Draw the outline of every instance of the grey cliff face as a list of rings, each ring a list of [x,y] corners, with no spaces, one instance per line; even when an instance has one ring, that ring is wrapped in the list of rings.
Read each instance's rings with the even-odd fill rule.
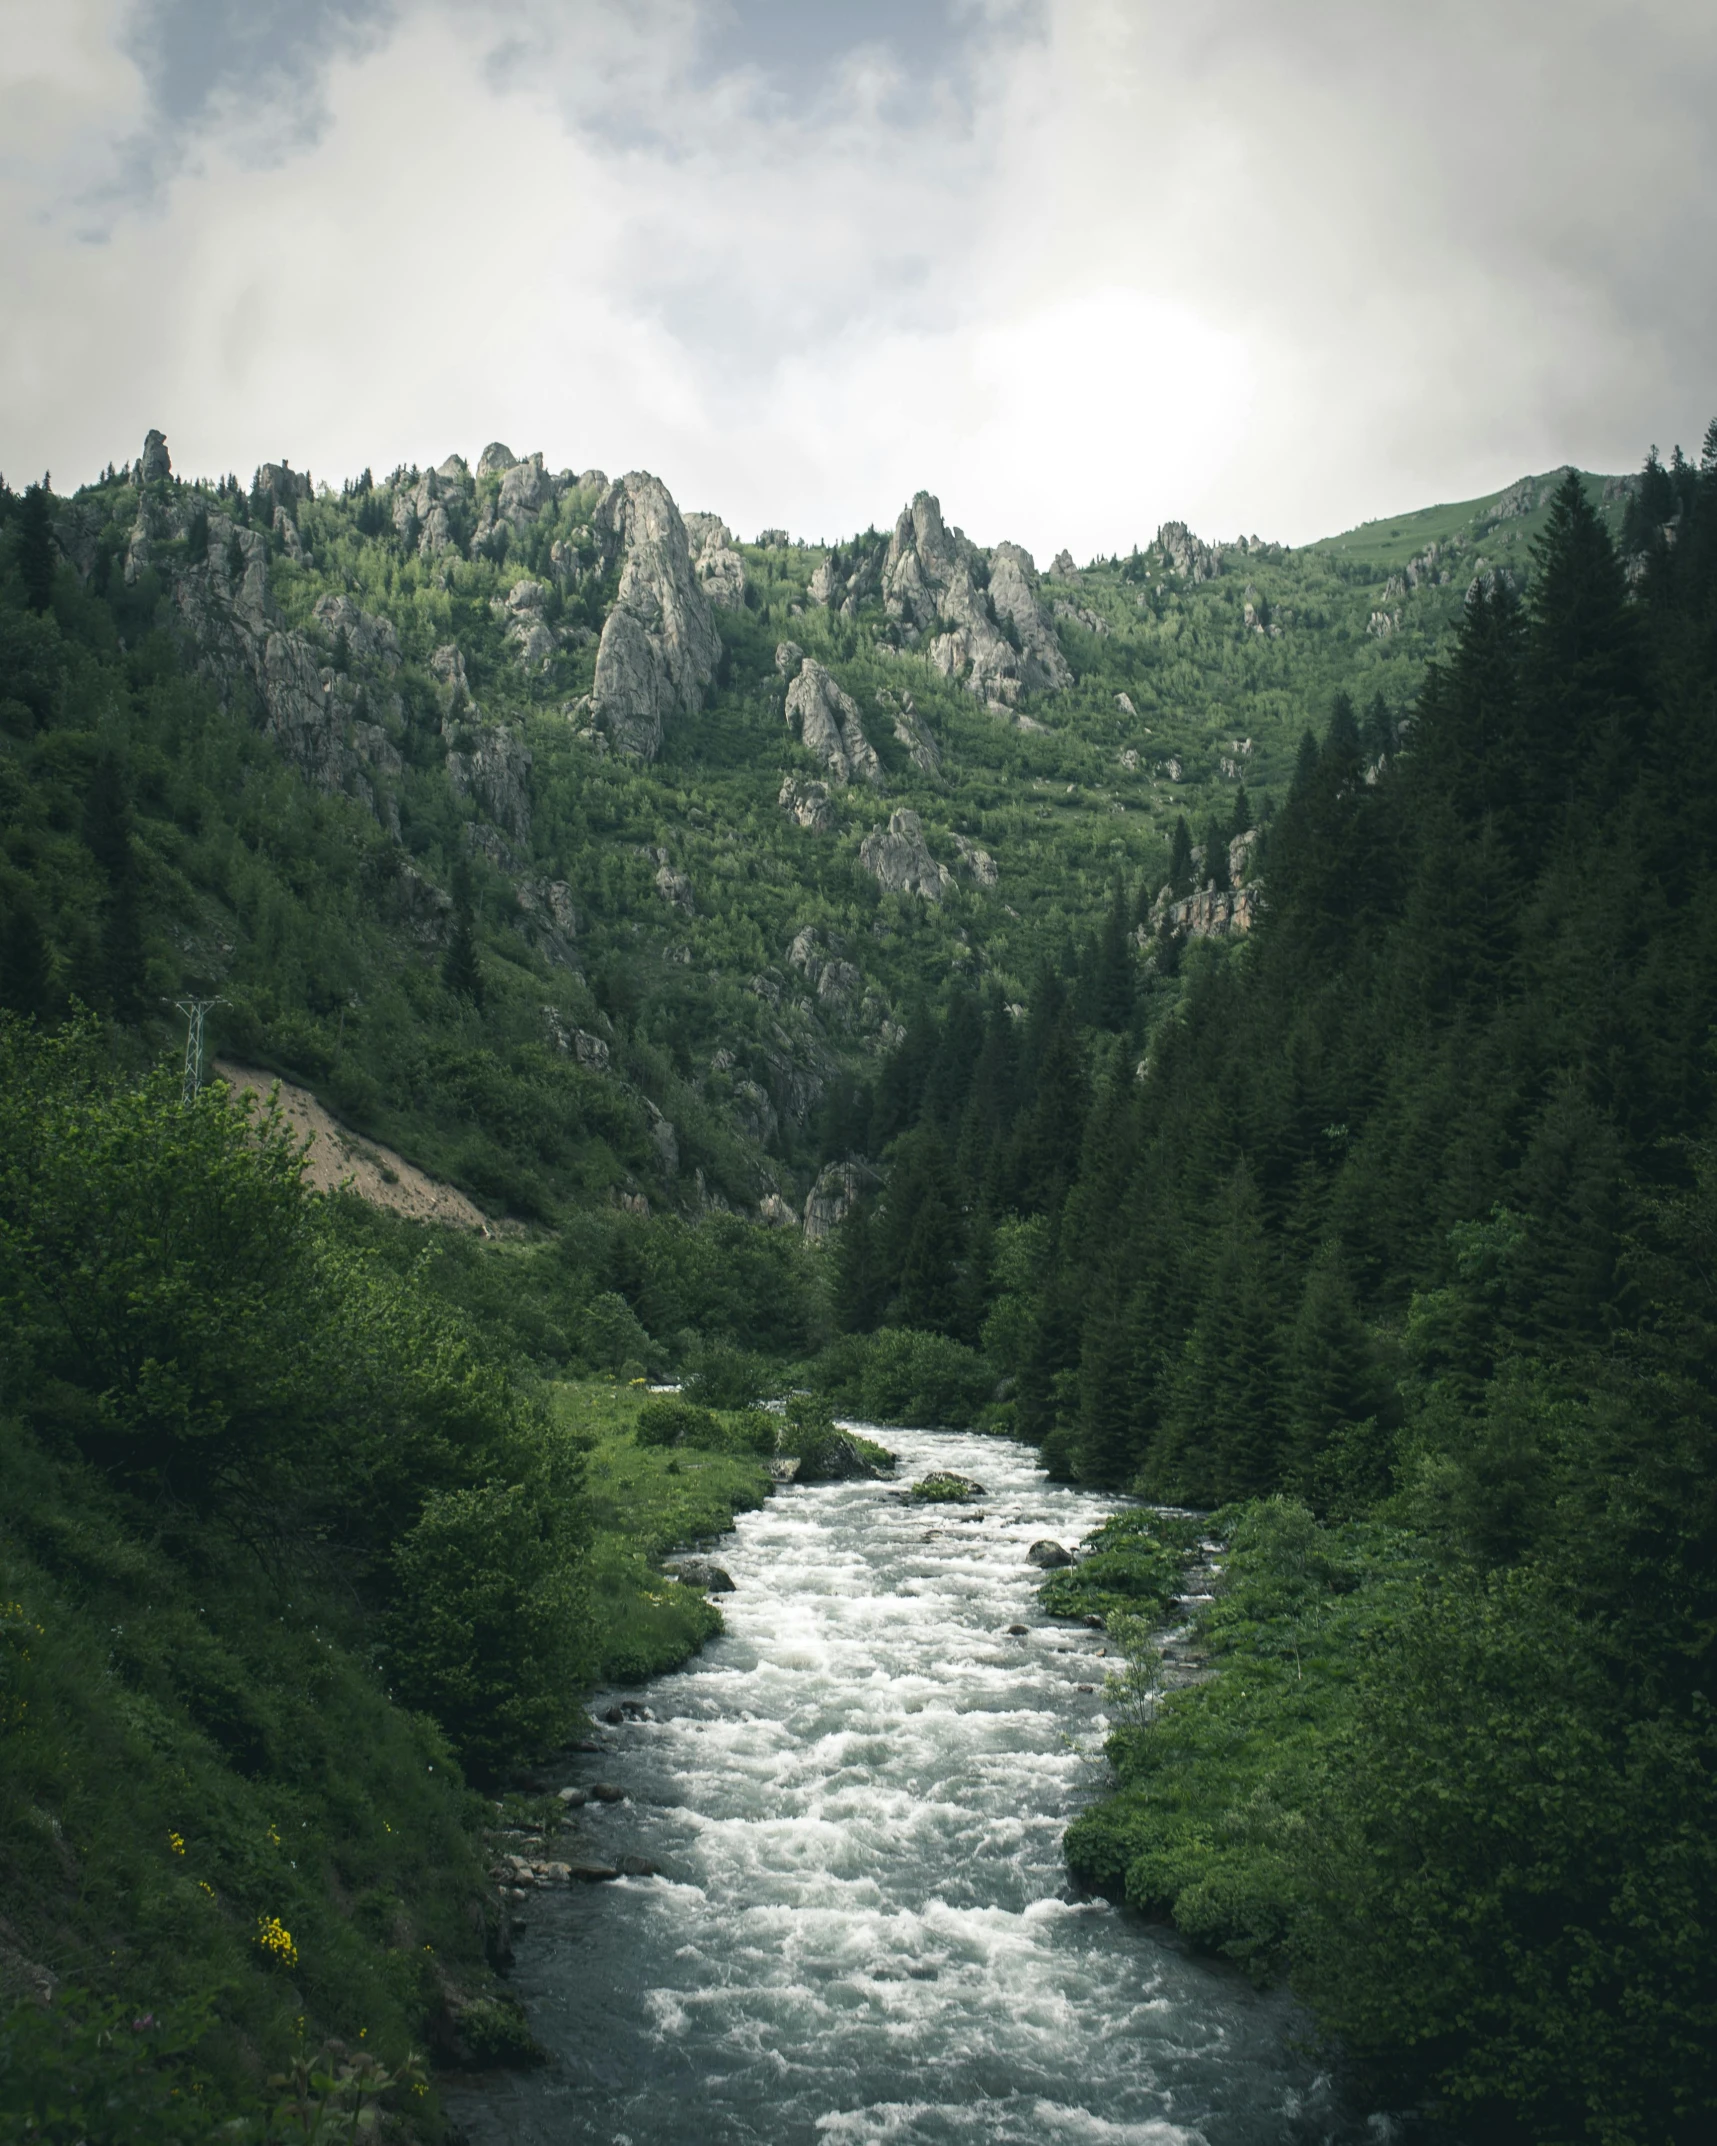
[[[383,786],[402,766],[392,737],[403,730],[403,715],[393,681],[400,657],[391,626],[342,597],[325,598],[316,615],[316,635],[287,627],[273,599],[268,580],[268,540],[257,527],[239,523],[202,495],[142,492],[122,571],[128,584],[152,568],[166,586],[199,671],[225,696],[242,681],[256,691],[264,727],[303,774],[320,789],[354,795],[397,835],[397,812]],[[289,550],[301,546],[285,502],[308,496],[309,479],[281,465],[264,465],[255,492],[275,500],[273,515]],[[208,540],[203,557],[193,558],[183,545],[198,511],[207,513]],[[165,438],[152,431],[145,443],[143,463],[169,469]],[[349,668],[336,662],[342,637]]]
[[[885,892],[919,895],[923,899],[940,902],[953,884],[953,874],[935,860],[928,847],[918,813],[903,808],[891,814],[887,830],[872,830],[861,843],[859,856],[862,867],[871,872]]]
[[[1019,646],[1021,684],[1028,690],[1059,691],[1072,685],[1072,675],[1038,595],[1038,579],[1031,555],[1021,547],[1005,541],[996,547],[990,558],[989,600],[998,620],[1013,626]]]
[[[897,694],[883,688],[876,693],[877,705],[890,716],[895,737],[906,750],[914,766],[922,773],[933,776],[939,773],[941,764],[940,750],[923,717],[916,707],[909,691]]]
[[[688,538],[694,557],[694,570],[699,584],[712,604],[724,608],[737,608],[743,605],[746,578],[742,556],[734,546],[730,530],[717,516],[695,513],[684,516]]]
[[[825,783],[790,773],[784,780],[778,798],[778,806],[803,830],[816,834],[830,832],[834,826],[835,814],[828,787]]]
[[[988,560],[960,531],[947,528],[935,497],[920,492],[898,518],[882,567],[881,580],[885,607],[909,646],[929,638],[927,653],[946,678],[959,679],[996,713],[1012,714],[1022,691],[1061,691],[1073,680],[1038,592],[1037,572],[1029,554],[1011,542],[998,546]]]
[[[677,716],[695,716],[721,653],[709,601],[694,572],[685,525],[666,487],[652,475],[635,472],[607,487],[592,516],[592,529],[624,559],[617,598],[601,632],[592,697],[592,713],[619,751],[652,760],[660,748],[666,723]]]
[[[877,1181],[876,1173],[863,1163],[838,1162],[826,1165],[815,1180],[805,1204],[803,1226],[805,1237],[814,1243],[830,1235],[846,1217],[858,1200],[874,1187]]]
[[[152,428],[147,432],[139,466],[139,480],[145,484],[165,480],[170,476],[171,466],[165,437],[159,430]]]
[[[1222,572],[1222,553],[1204,543],[1182,522],[1168,522],[1158,528],[1156,544],[1169,570],[1195,584],[1215,577]]]
[[[827,766],[831,782],[841,786],[858,779],[878,786],[883,778],[880,763],[863,729],[858,706],[820,663],[805,657],[787,689],[784,714],[789,727],[796,728],[804,747]]]

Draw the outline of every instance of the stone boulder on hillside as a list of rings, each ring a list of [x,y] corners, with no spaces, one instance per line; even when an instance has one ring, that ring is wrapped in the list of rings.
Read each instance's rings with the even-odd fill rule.
[[[928,847],[919,814],[906,808],[892,813],[886,830],[875,829],[865,836],[859,849],[860,864],[877,879],[884,892],[916,895],[939,903],[953,884],[953,874],[933,857]]]
[[[592,514],[592,528],[607,551],[623,560],[618,594],[601,633],[590,712],[618,750],[646,761],[656,757],[668,720],[697,715],[721,652],[709,600],[695,576],[685,525],[664,484],[649,473],[635,472],[609,485]]]
[[[805,748],[826,766],[831,781],[842,786],[858,779],[877,786],[883,778],[879,760],[864,732],[858,705],[821,664],[806,656],[790,680],[785,699],[785,720],[798,734]]]

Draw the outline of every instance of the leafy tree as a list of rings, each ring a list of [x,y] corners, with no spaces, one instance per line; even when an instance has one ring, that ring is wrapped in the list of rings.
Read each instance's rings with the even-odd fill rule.
[[[468,863],[462,855],[455,865],[452,886],[453,910],[449,938],[442,969],[443,982],[450,992],[481,1009],[484,998],[484,982],[476,944],[471,873]]]

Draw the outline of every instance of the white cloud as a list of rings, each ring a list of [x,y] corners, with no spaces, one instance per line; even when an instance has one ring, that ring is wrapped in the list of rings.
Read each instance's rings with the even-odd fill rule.
[[[113,5],[66,0],[31,44],[11,44],[0,80],[0,272],[12,297],[0,335],[0,467],[71,481],[163,425],[180,467],[210,472],[284,454],[328,477],[505,440],[572,466],[655,467],[685,503],[827,536],[890,516],[919,483],[978,538],[1121,550],[1170,516],[1299,539],[1430,497],[1461,497],[1564,459],[1631,465],[1647,440],[1698,432],[1716,309],[1717,146],[1705,121],[1717,83],[1717,29],[1704,8],[1453,4],[1407,17],[1344,4],[1195,13],[1161,0],[1051,0],[1042,12],[963,10],[964,38],[926,72],[872,43],[817,76],[771,77],[766,44],[710,46],[713,0],[421,2],[386,42],[327,61],[316,138],[267,168],[252,153],[271,122],[232,84],[157,195],[119,206],[103,243],[78,234],[143,103]]]

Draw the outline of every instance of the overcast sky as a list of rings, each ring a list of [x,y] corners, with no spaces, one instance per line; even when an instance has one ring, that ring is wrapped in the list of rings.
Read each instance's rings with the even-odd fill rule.
[[[66,490],[162,427],[181,472],[213,474],[283,457],[327,480],[505,442],[557,466],[654,469],[684,505],[818,539],[888,520],[922,486],[974,537],[1087,556],[1146,540],[1164,518],[1299,541],[1409,506],[1475,495],[1561,462],[1631,469],[1650,441],[1696,448],[1717,401],[1717,7],[1709,0],[1367,0],[675,0],[0,0],[0,468],[15,486],[47,468]]]

